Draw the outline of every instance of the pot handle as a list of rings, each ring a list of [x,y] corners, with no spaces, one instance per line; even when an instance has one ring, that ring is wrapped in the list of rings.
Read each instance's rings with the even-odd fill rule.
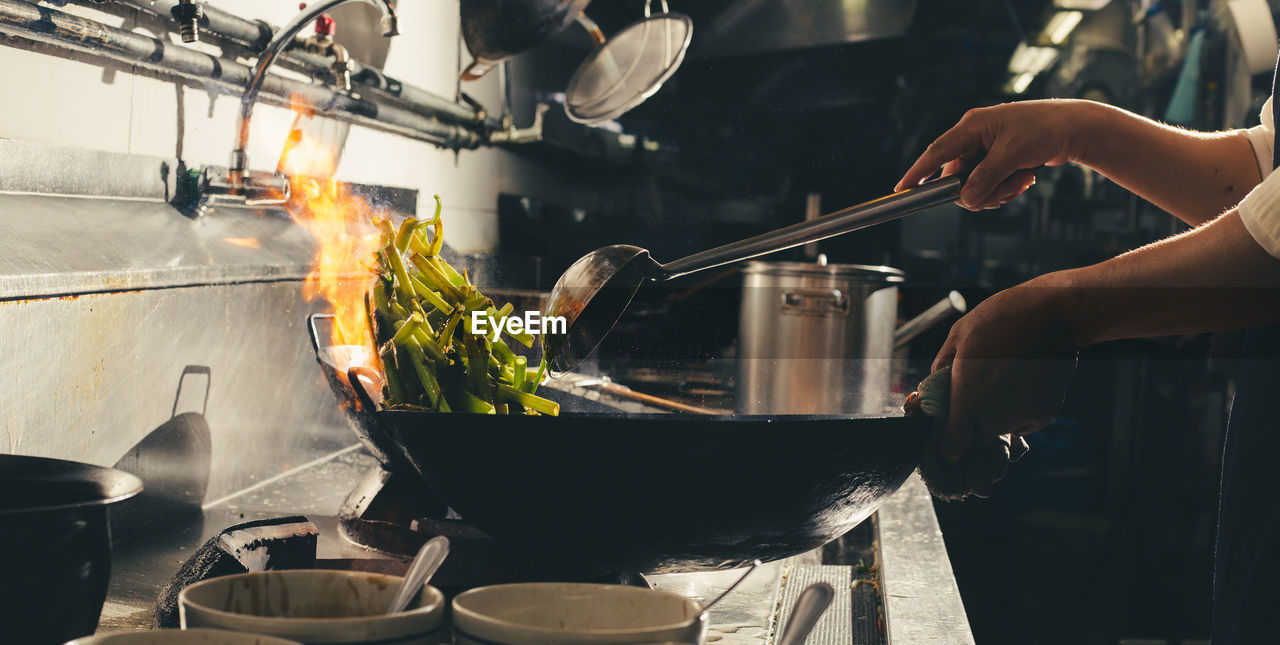
[[[959,314],[964,314],[967,310],[967,303],[960,293],[954,290],[949,293],[947,297],[939,301],[922,313],[903,324],[896,331],[894,337],[894,350],[900,349],[904,347],[921,334],[935,326],[947,321]]]

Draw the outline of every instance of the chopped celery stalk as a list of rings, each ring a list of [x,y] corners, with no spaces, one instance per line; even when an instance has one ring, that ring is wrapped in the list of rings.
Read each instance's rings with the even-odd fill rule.
[[[554,416],[558,415],[560,405],[553,401],[517,389],[506,384],[499,384],[499,390],[504,397],[514,401],[526,408],[531,409],[543,414]]]
[[[545,377],[546,369],[548,365],[548,361],[544,358],[543,362],[540,365],[533,378],[526,380],[523,390],[529,393],[534,393]]]
[[[448,298],[456,302],[462,302],[464,298],[462,291],[439,269],[435,263],[430,262],[430,258],[415,253],[410,256],[410,262],[421,271],[424,278],[423,282],[432,288],[439,291]]]
[[[373,299],[376,311],[385,317],[390,317],[390,312],[388,301],[387,290],[385,284],[381,280],[373,287]]]
[[[445,346],[451,345],[455,331],[459,324],[464,318],[461,311],[455,311],[450,317],[440,335],[440,343]]]
[[[387,396],[393,401],[400,401],[405,400],[405,396],[403,387],[400,381],[398,370],[395,365],[387,365],[387,361],[384,360],[384,377],[387,387]],[[395,360],[394,354],[390,357]]]
[[[435,216],[433,220],[433,238],[429,248],[430,252],[428,256],[433,257],[438,255],[442,249],[443,245],[443,224],[441,216],[442,208],[442,202],[439,195],[433,195],[436,202],[436,209]]]
[[[406,320],[395,323],[397,330],[392,340],[393,343],[402,344],[412,337],[419,326],[425,322],[421,314],[415,312]]]
[[[410,281],[414,291],[420,298],[426,301],[438,310],[447,314],[453,311],[453,307],[443,299],[440,295],[414,276],[410,275]]]
[[[392,269],[395,280],[394,283],[397,297],[402,301],[402,305],[406,306],[414,300],[414,294],[408,274],[406,270],[402,259],[399,253],[388,253],[388,259]]]
[[[491,343],[494,352],[503,364],[508,364],[512,363],[518,358],[510,348],[502,340],[498,340]]]
[[[527,363],[527,358],[523,356],[517,356],[514,361],[514,366],[512,380],[514,388],[522,389],[526,379]]]
[[[420,221],[413,218],[406,218],[401,224],[398,232],[395,238],[395,247],[399,253],[404,253],[407,249],[417,227]]]
[[[397,331],[391,340],[383,344],[379,351],[379,356],[388,356],[393,350],[394,346],[398,345],[402,345],[410,338],[411,338],[423,320],[420,314],[416,313],[405,320],[395,322],[394,325]]]
[[[478,413],[483,414],[496,414],[496,410],[493,405],[478,398],[469,391],[463,390],[460,396],[460,403],[464,412]]]
[[[440,399],[442,394],[440,386],[436,377],[428,363],[422,348],[412,337],[405,345],[412,360],[411,361],[430,403],[435,406]]]
[[[480,340],[476,336],[468,335],[463,338],[467,360],[466,371],[468,390],[486,402],[493,399],[489,385],[488,370],[488,362]]]
[[[443,274],[449,278],[450,282],[456,286],[470,285],[469,281],[466,276],[457,272],[452,266],[438,257],[434,255],[425,258],[430,262]]]
[[[412,335],[413,340],[417,343],[432,360],[444,364],[448,364],[448,360],[444,352],[431,338],[423,328],[419,326]]]

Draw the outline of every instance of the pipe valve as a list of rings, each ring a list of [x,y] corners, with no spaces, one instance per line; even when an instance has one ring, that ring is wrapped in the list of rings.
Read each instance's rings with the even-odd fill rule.
[[[178,25],[181,39],[184,43],[193,43],[199,41],[198,25],[203,16],[203,8],[194,0],[181,0],[171,8],[171,15]]]

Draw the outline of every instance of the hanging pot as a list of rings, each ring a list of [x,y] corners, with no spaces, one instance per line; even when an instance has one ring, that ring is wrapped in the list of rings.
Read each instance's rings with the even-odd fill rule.
[[[533,47],[575,21],[591,0],[461,0],[460,7],[462,32],[466,45],[474,60],[462,73],[462,80],[476,80],[508,58]]]

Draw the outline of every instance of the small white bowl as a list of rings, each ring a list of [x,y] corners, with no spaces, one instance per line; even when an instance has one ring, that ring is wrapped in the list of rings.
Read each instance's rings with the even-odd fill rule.
[[[669,642],[701,645],[705,640],[707,628],[700,603],[674,593],[620,585],[560,583],[526,583],[482,587],[459,594],[452,602],[455,645],[549,645],[624,644]]]
[[[248,573],[210,579],[189,586],[178,596],[182,628],[208,627],[284,637],[310,644],[339,644],[384,643],[432,645],[447,641],[447,629],[441,628],[445,602],[441,591],[426,585],[417,603],[403,613],[385,615],[402,577],[354,571],[318,570],[286,570]]]
[[[195,629],[191,630],[164,630],[109,633],[80,638],[69,642],[64,645],[302,645],[297,641],[262,635],[211,629]]]

